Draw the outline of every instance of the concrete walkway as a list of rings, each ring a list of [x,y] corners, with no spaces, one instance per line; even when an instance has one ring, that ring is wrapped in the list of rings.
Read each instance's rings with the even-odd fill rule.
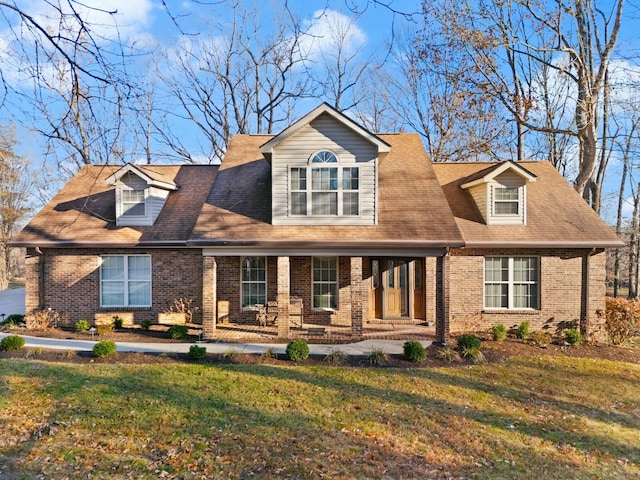
[[[374,350],[381,350],[388,354],[403,354],[404,340],[370,339],[354,343],[346,344],[309,344],[310,355],[326,355],[334,351],[338,350],[346,355],[357,356],[367,356]],[[205,347],[208,353],[215,353],[222,354],[232,352],[239,353],[260,354],[269,350],[276,354],[285,354],[287,344],[230,343],[224,342],[197,342],[199,346]],[[20,335],[26,340],[25,346],[50,349],[84,351],[92,351],[95,341],[55,339],[22,335],[18,333],[0,333],[0,339],[12,334]],[[117,352],[171,353],[187,353],[194,343],[144,343],[116,342]],[[421,341],[422,346],[428,347],[432,341]]]

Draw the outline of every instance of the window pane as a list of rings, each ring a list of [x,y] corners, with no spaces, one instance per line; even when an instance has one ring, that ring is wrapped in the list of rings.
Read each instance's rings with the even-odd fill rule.
[[[485,308],[508,308],[508,284],[485,284]]]
[[[359,169],[356,167],[347,167],[343,168],[343,172],[342,187],[345,190],[359,190]]]
[[[495,213],[499,215],[503,214],[504,215],[517,215],[519,211],[519,207],[518,202],[495,202]]]
[[[151,297],[150,282],[129,282],[129,305],[134,306],[146,306],[151,304]]]
[[[498,215],[517,215],[519,212],[519,187],[494,187],[494,213]]]
[[[144,190],[122,190],[121,194],[123,215],[140,215],[145,216]]]
[[[343,215],[359,215],[359,194],[356,192],[343,192]]]
[[[307,215],[307,208],[306,201],[307,197],[305,192],[291,192],[291,215]]]
[[[102,306],[123,306],[125,301],[124,298],[124,282],[103,282],[101,286],[102,290],[101,301]]]
[[[336,285],[328,284],[314,284],[314,294],[313,298],[314,308],[331,308],[333,309],[337,308],[337,304]]]
[[[333,192],[314,192],[312,195],[312,215],[337,215],[338,208],[337,199],[337,193]]]
[[[244,257],[241,262],[241,277],[242,281],[241,292],[241,306],[244,308],[252,307],[257,304],[266,304],[266,257]]]
[[[128,259],[128,279],[131,281],[140,280],[149,281],[151,277],[151,268],[150,257],[136,256],[129,256]]]
[[[312,163],[334,163],[338,162],[336,157],[332,152],[328,151],[322,151],[313,156]]]
[[[514,260],[514,282],[532,282],[536,281],[536,259],[531,257],[515,257]]]
[[[333,257],[314,257],[313,262],[313,308],[337,308],[337,294],[338,290],[337,277],[337,258]]]
[[[291,168],[291,190],[306,190],[306,168]]]
[[[337,190],[338,184],[338,168],[312,168],[312,189],[317,191],[318,190]]]
[[[124,257],[120,256],[116,257],[114,256],[102,257],[101,271],[102,273],[102,280],[115,280],[124,281]]]
[[[508,281],[508,258],[504,257],[489,257],[485,259],[485,281],[489,282],[493,282]]]
[[[508,201],[511,200],[518,201],[518,187],[496,187],[494,191],[495,191],[495,200],[504,200]]]

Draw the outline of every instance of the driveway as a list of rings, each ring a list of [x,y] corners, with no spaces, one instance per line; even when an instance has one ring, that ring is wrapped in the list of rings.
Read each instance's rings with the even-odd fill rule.
[[[17,289],[12,289],[0,291],[0,320],[12,314],[25,314],[25,288],[19,288]]]

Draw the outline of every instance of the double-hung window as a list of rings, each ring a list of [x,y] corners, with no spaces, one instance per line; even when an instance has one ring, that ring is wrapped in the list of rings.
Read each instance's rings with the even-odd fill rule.
[[[101,306],[106,307],[151,307],[151,255],[106,255],[101,257],[100,274]]]
[[[313,281],[313,309],[336,309],[338,305],[338,282],[337,257],[313,257],[312,275]]]
[[[267,283],[266,268],[266,257],[244,257],[241,261],[241,304],[242,308],[252,308],[257,304],[266,305],[266,287]]]
[[[535,257],[485,257],[484,302],[486,308],[509,309],[539,309],[539,259]]]
[[[338,159],[332,152],[324,150],[319,152],[312,156],[307,167],[293,167],[289,169],[290,177],[290,204],[289,213],[293,216],[358,216],[360,212],[360,183],[359,168],[355,166],[340,166]]]
[[[494,215],[507,215],[512,216],[519,215],[519,195],[520,189],[517,187],[511,187],[497,186],[493,188],[494,198]]]
[[[121,192],[122,215],[127,216],[146,216],[145,203],[145,190],[133,190],[123,189]]]

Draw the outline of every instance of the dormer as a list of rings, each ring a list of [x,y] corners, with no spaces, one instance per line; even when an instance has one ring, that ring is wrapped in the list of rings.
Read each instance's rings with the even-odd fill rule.
[[[507,161],[493,166],[481,172],[461,185],[473,198],[487,225],[526,225],[527,219],[526,213],[527,209],[527,184],[536,181],[536,176],[517,163]]]
[[[106,179],[106,183],[115,187],[116,213],[116,226],[152,226],[163,207],[170,192],[179,188],[171,179],[165,177],[159,172],[150,167],[136,166],[128,163]]]
[[[390,150],[390,145],[327,104],[322,104],[260,147],[265,158],[271,163],[272,183],[272,221],[274,225],[375,225],[377,221],[376,207],[377,203],[377,173],[379,159]]]

